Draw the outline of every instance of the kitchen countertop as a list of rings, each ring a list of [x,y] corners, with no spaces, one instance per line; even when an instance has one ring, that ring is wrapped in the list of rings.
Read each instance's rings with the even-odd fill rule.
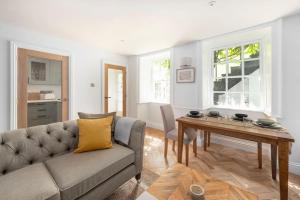
[[[53,99],[49,99],[45,100],[28,100],[27,103],[39,103],[54,102],[61,102],[61,100]]]

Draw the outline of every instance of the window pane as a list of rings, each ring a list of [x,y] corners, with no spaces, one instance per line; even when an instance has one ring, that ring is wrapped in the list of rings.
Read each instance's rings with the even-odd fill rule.
[[[254,43],[246,45],[244,47],[244,58],[247,59],[254,58],[258,58],[260,54],[260,44],[258,43]]]
[[[236,47],[230,48],[228,50],[228,59],[231,60],[240,60],[241,58],[241,47],[239,46],[240,47]]]
[[[214,97],[213,95],[214,101],[214,105],[224,105],[226,100],[226,94],[224,93],[214,93]]]
[[[221,105],[240,108],[242,107],[255,108],[255,109],[260,108],[261,101],[260,76],[260,42],[237,46],[232,46],[231,48],[227,48],[221,49],[214,51],[213,78],[214,81],[213,96],[214,105]]]
[[[215,77],[213,78],[221,78],[226,76],[226,64],[215,64],[214,67],[214,75]]]
[[[258,75],[259,73],[260,63],[259,65],[259,60],[255,60],[251,61],[245,61],[244,64],[244,70],[245,75]]]
[[[228,96],[228,104],[231,106],[236,107],[240,107],[241,103],[241,93],[229,93]]]
[[[154,82],[155,92],[154,96],[155,100],[159,101],[163,103],[167,101],[165,100],[169,100],[170,97],[169,96],[170,87],[169,86],[169,81],[167,80],[160,80],[162,81],[158,81]]]
[[[249,77],[245,77],[244,79],[244,83],[245,85],[244,87],[244,91],[247,93],[259,93],[260,91],[260,81],[259,76],[253,76]]]
[[[260,93],[245,93],[244,96],[244,103],[246,107],[251,108],[259,108],[260,106]]]
[[[226,51],[225,49],[221,49],[221,50],[214,51],[214,63],[224,62],[226,59]]]
[[[169,103],[170,99],[170,70],[171,67],[170,62],[170,52],[168,51],[153,54],[145,56],[141,56],[139,66],[139,79],[140,86],[139,95],[139,99],[141,103],[152,102]]]
[[[214,82],[214,91],[225,91],[226,87],[226,79],[224,78],[219,78],[221,79],[216,79]]]
[[[237,76],[242,75],[242,69],[241,62],[235,61],[233,61],[229,63],[228,76]]]
[[[154,101],[164,103],[169,101],[170,95],[169,93],[170,89],[170,59],[168,58],[156,58],[153,60],[152,69],[152,82],[153,80]]]
[[[242,92],[243,88],[242,82],[242,78],[228,78],[228,92]]]

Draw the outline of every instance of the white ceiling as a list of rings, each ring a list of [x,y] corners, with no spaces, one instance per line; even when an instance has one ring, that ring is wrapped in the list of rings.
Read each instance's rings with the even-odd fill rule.
[[[0,21],[12,24],[44,33],[53,35],[95,45],[98,47],[122,54],[140,54],[170,47],[176,45],[217,35],[241,29],[271,21],[278,18],[300,11],[300,0],[217,0],[214,8],[208,5],[209,0],[0,0]]]

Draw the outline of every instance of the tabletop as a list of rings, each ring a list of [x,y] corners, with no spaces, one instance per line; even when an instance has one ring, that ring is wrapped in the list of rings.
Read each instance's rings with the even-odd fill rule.
[[[283,140],[291,142],[294,142],[294,139],[289,133],[286,129],[277,130],[277,129],[264,128],[256,126],[251,122],[241,122],[226,118],[200,117],[202,118],[193,118],[185,116],[176,119],[177,122],[180,122],[184,124],[187,124],[204,128],[212,128],[220,131],[235,132],[248,135],[261,137],[276,140]]]

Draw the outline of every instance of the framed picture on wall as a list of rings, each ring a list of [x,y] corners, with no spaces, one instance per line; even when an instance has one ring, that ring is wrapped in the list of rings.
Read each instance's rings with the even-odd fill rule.
[[[182,69],[177,69],[176,72],[176,82],[179,83],[190,83],[195,82],[195,68],[186,68]]]

